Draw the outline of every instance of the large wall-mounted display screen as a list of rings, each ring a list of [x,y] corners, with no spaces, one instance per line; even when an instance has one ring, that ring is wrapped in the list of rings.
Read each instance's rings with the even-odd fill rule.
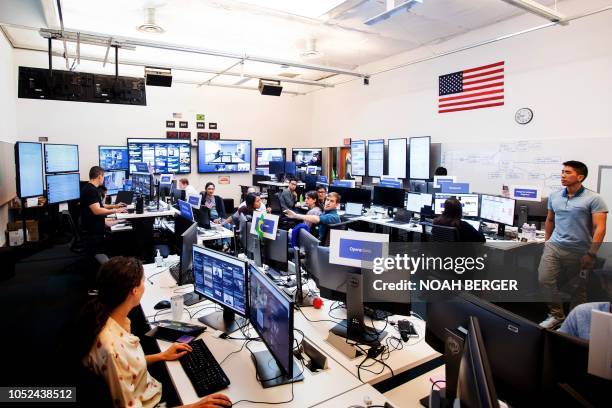
[[[250,172],[251,168],[251,140],[198,140],[198,173],[227,173]]]
[[[189,140],[148,139],[128,139],[129,169],[131,173],[137,171],[137,163],[145,163],[152,168],[154,173],[159,173],[164,174],[171,173],[178,174],[191,172],[191,145]]]

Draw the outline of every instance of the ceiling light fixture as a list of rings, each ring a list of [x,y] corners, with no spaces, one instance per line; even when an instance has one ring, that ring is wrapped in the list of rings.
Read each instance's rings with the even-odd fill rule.
[[[503,0],[506,2],[513,5],[544,18],[556,23],[567,24],[566,17],[554,9],[545,6],[535,1],[531,0]]]
[[[300,57],[304,59],[312,59],[316,58],[324,56],[323,55],[323,53],[317,50],[316,45],[316,39],[312,38],[311,38],[307,40],[307,42],[306,49],[302,52],[300,53]]]
[[[395,0],[386,0],[386,11],[375,16],[365,21],[364,24],[369,25],[374,25],[389,18],[394,15],[402,11],[408,11],[417,4],[421,4],[424,0],[409,0],[403,1],[399,3]]]
[[[144,23],[136,28],[143,33],[154,34],[160,34],[166,31],[160,26],[156,24],[156,8],[147,8],[143,11],[145,11]]]

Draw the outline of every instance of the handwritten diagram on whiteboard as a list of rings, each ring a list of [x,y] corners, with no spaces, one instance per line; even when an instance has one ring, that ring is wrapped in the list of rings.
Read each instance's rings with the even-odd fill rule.
[[[612,149],[612,141],[604,139],[582,139],[578,144],[576,140],[557,140],[471,143],[443,143],[441,162],[448,170],[450,175],[457,176],[459,181],[469,182],[471,191],[495,194],[501,194],[502,185],[532,185],[542,187],[543,197],[561,188],[560,177],[563,162],[569,160],[581,160],[592,170],[585,184],[588,188],[596,189],[597,166],[606,164],[612,160],[603,153]]]

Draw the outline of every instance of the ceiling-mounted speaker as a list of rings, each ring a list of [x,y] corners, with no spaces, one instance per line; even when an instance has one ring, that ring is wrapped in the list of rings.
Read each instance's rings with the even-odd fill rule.
[[[282,86],[280,85],[280,81],[274,80],[260,79],[259,84],[259,90],[262,95],[267,95],[280,96],[282,92]]]
[[[171,69],[154,67],[145,67],[146,86],[152,86],[171,87],[172,82],[172,78]]]

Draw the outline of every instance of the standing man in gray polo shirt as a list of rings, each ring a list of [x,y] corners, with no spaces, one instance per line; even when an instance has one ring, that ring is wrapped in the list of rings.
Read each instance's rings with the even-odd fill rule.
[[[572,303],[575,305],[586,302],[585,283],[585,271],[593,269],[597,253],[606,233],[607,206],[598,194],[581,186],[588,174],[587,165],[578,161],[568,161],[563,164],[561,183],[565,188],[550,195],[548,202],[548,211],[545,227],[545,246],[538,270],[539,281],[542,287],[549,291],[552,297],[552,302],[549,306],[549,315],[540,325],[547,328],[555,328],[566,318],[561,303],[558,280],[561,275],[568,283],[564,285],[564,291],[572,292]]]

